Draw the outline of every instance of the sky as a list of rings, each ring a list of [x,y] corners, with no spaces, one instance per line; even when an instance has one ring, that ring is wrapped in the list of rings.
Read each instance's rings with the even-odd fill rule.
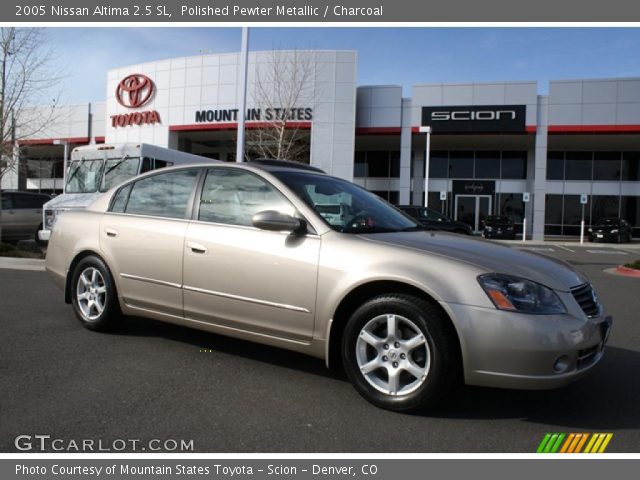
[[[465,27],[447,28],[422,27],[332,28],[311,27],[295,28],[273,28],[258,27],[250,29],[250,50],[267,50],[283,48],[356,50],[358,54],[358,85],[401,85],[405,96],[411,96],[411,85],[430,83],[460,83],[494,81],[535,80],[539,82],[539,94],[547,93],[549,80],[583,78],[640,77],[640,28],[586,28],[578,27],[532,28]],[[45,33],[48,45],[54,52],[55,64],[64,74],[62,103],[81,103],[105,100],[106,96],[106,72],[113,68],[162,59],[211,53],[238,52],[241,44],[241,28],[200,27],[196,28],[134,28],[48,28]]]

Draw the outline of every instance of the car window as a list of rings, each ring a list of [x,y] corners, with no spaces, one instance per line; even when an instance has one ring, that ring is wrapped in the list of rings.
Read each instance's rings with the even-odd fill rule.
[[[122,188],[118,191],[113,199],[110,211],[117,213],[123,213],[125,210],[126,204],[133,184],[128,184]]]
[[[189,169],[170,172],[151,176],[140,180],[134,183],[130,193],[128,201],[124,210],[126,213],[174,218],[185,218],[190,196],[195,185],[198,169]]]
[[[435,221],[439,221],[444,220],[444,217],[440,214],[434,211],[430,210],[427,209],[422,211],[423,215],[429,220]]]
[[[48,200],[46,197],[39,195],[24,194],[14,195],[14,208],[19,209],[40,209],[44,203]]]
[[[13,201],[13,195],[12,195],[8,193],[2,193],[1,202],[1,208],[5,210],[13,209],[14,208]]]
[[[233,169],[218,168],[208,170],[201,196],[198,216],[198,220],[233,225],[252,226],[252,218],[256,213],[267,210],[273,210],[293,216],[296,208],[274,187],[261,178],[252,173]]]

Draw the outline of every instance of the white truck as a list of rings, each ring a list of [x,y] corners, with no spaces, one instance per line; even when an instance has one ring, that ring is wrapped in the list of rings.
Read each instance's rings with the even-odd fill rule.
[[[104,192],[130,178],[149,171],[173,165],[198,163],[212,160],[201,156],[148,144],[122,143],[124,144],[100,144],[83,146],[73,149],[67,169],[66,183],[64,193],[57,196],[43,205],[42,229],[38,231],[38,237],[41,242],[48,242],[56,217],[65,211],[85,208]]]

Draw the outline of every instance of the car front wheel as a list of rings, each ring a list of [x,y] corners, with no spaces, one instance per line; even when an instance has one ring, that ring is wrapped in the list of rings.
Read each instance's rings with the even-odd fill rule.
[[[342,355],[347,375],[359,393],[374,405],[391,410],[408,412],[415,411],[434,404],[446,395],[460,378],[460,367],[459,354],[453,328],[437,306],[420,298],[402,294],[381,295],[368,301],[355,311],[347,323],[342,348]]]
[[[116,326],[121,317],[114,281],[108,268],[100,258],[93,256],[89,256],[81,260],[75,268],[73,274],[71,288],[72,303],[76,316],[85,327],[91,330],[100,331],[110,330]]]

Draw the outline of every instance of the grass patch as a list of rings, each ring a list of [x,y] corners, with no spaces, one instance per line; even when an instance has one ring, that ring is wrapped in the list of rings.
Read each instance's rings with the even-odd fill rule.
[[[635,262],[625,264],[624,266],[628,268],[639,270],[640,270],[640,260],[636,260]]]
[[[7,243],[0,243],[0,256],[4,257],[23,258],[28,258],[43,259],[45,256],[42,251],[30,251],[19,249],[16,245]]]

